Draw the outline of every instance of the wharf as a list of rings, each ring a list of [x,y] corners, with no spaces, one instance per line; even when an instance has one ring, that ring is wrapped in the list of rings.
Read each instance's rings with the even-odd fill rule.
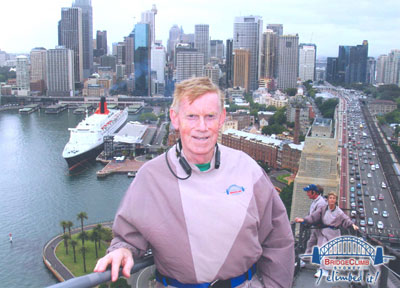
[[[19,109],[19,113],[22,114],[30,114],[38,110],[39,110],[40,107],[39,104],[29,104],[31,105],[27,105],[23,107],[25,108]]]
[[[96,173],[96,174],[98,178],[102,178],[115,173],[122,173],[137,172],[139,169],[145,162],[138,161],[134,159],[126,159],[122,162],[118,161],[118,163],[114,158],[113,160],[109,160],[106,166],[101,170]],[[104,159],[100,161],[104,163]]]
[[[51,105],[45,108],[45,113],[48,114],[57,114],[67,109],[68,107],[68,105],[66,104],[54,104],[56,105]]]

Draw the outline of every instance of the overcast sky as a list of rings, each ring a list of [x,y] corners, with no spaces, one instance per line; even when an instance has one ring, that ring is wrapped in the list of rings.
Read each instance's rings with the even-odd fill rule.
[[[316,43],[318,56],[337,56],[339,45],[360,45],[364,39],[369,41],[369,56],[377,56],[388,53],[393,49],[400,49],[400,0],[243,0],[239,1],[213,0],[92,0],[93,12],[93,32],[95,37],[96,30],[107,30],[109,47],[114,42],[120,41],[131,32],[135,23],[140,21],[142,11],[151,10],[152,4],[156,4],[158,12],[156,16],[156,39],[161,39],[166,46],[170,28],[175,24],[182,26],[185,33],[194,33],[194,24],[210,24],[210,38],[224,40],[233,37],[233,22],[235,16],[257,15],[262,17],[264,30],[268,23],[276,23],[283,24],[284,34],[299,34],[300,43]],[[53,48],[57,43],[57,24],[60,19],[62,7],[70,7],[74,0],[4,0],[1,5],[0,24],[0,49],[9,53],[19,53],[28,52],[35,47]]]

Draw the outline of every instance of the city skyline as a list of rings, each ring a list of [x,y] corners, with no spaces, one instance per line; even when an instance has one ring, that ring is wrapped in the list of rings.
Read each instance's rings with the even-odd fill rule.
[[[266,1],[250,0],[242,3],[238,2],[231,6],[229,1],[194,0],[188,1],[171,0],[167,2],[162,0],[125,2],[121,0],[112,1],[112,8],[107,0],[93,0],[93,34],[98,30],[107,30],[109,47],[114,42],[122,41],[132,30],[135,23],[140,22],[142,12],[152,9],[152,4],[156,5],[158,11],[155,22],[156,32],[156,39],[162,40],[165,47],[167,43],[169,29],[175,24],[182,26],[185,33],[194,33],[195,24],[209,24],[209,34],[212,40],[225,40],[233,37],[233,25],[235,17],[252,15],[262,17],[264,32],[267,24],[279,23],[283,25],[284,34],[299,34],[299,43],[313,43],[317,45],[317,57],[337,56],[339,45],[356,45],[364,40],[369,40],[369,56],[377,57],[382,54],[386,54],[395,49],[400,49],[400,42],[397,37],[400,30],[400,19],[397,12],[400,8],[400,2],[393,0],[378,1],[374,0],[359,1],[355,2],[340,0],[333,2],[312,0],[305,2],[290,0],[279,1],[275,0]],[[54,48],[57,44],[57,23],[61,16],[61,8],[70,7],[74,0],[59,0],[57,1],[41,1],[41,5],[31,2],[14,1],[3,4],[3,11],[18,11],[18,13],[4,13],[0,20],[2,27],[12,27],[2,31],[2,37],[0,41],[0,49],[9,53],[28,53],[32,49],[36,47]],[[47,15],[41,19],[37,18],[43,15],[43,6]]]

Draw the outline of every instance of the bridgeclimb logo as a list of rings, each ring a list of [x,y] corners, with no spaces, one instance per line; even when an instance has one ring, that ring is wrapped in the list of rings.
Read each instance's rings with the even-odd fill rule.
[[[327,282],[349,282],[362,283],[372,285],[376,284],[381,272],[378,271],[373,274],[369,271],[369,266],[377,266],[386,263],[396,258],[392,256],[387,256],[383,254],[383,248],[380,246],[373,246],[361,238],[353,236],[341,236],[333,239],[328,242],[321,247],[315,246],[314,245],[312,254],[305,254],[301,255],[301,258],[311,258],[311,263],[313,264],[320,265],[321,272],[317,281],[317,285],[325,275]],[[327,276],[322,273],[323,269],[330,270]]]
[[[239,186],[235,184],[231,185],[226,189],[226,194],[229,195],[237,195],[242,194],[245,190],[246,189],[242,186]]]

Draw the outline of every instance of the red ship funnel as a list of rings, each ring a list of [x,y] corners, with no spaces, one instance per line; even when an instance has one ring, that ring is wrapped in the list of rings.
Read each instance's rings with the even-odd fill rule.
[[[109,114],[109,110],[107,109],[107,105],[106,100],[104,96],[102,96],[100,101],[99,106],[96,111],[95,114]]]

